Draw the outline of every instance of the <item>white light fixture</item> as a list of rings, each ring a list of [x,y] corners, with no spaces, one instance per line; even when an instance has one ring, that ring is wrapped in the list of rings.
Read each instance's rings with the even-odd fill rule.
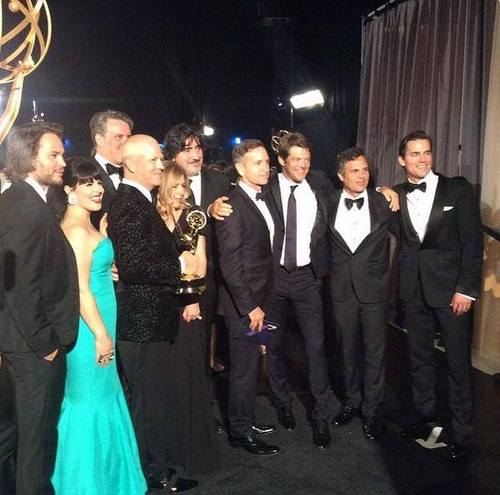
[[[211,126],[204,125],[203,128],[203,135],[208,137],[209,136],[213,136],[215,131],[214,128],[210,127]]]
[[[324,98],[320,90],[316,89],[301,94],[295,95],[290,98],[290,101],[294,109],[309,108],[315,106],[324,104]]]

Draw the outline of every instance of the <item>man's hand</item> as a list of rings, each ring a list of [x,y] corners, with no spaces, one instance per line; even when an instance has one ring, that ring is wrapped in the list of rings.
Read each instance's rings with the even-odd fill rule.
[[[57,349],[51,353],[50,354],[45,356],[43,359],[50,362],[54,361],[54,360],[57,355],[59,350]]]
[[[113,263],[111,267],[111,274],[113,282],[118,282],[119,280],[119,273],[115,263]]]
[[[472,300],[459,293],[455,293],[451,301],[450,306],[452,309],[452,311],[455,315],[460,316],[463,314],[467,313],[470,309],[472,305]]]
[[[258,306],[253,310],[248,315],[250,319],[250,324],[249,326],[251,330],[261,332],[263,327],[265,314],[262,309]]]
[[[379,192],[384,195],[385,199],[389,202],[389,208],[394,212],[399,210],[400,209],[399,200],[399,196],[397,192],[390,188],[386,186],[382,186],[377,188],[378,192]]]
[[[190,322],[194,320],[201,320],[202,318],[201,314],[200,313],[200,308],[198,303],[194,303],[192,304],[184,306],[184,310],[182,316],[185,322]]]
[[[225,202],[229,200],[228,196],[223,196],[216,199],[208,208],[208,212],[209,216],[214,218],[220,221],[223,221],[225,217],[232,215],[232,208],[230,204]]]
[[[179,256],[183,259],[184,263],[184,269],[183,273],[186,274],[196,274],[198,270],[198,259],[189,251],[183,251],[181,255]]]

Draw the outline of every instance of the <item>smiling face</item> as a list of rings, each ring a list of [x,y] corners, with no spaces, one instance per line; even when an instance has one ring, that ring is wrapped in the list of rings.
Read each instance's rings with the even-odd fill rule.
[[[260,146],[253,149],[244,154],[235,165],[242,181],[254,189],[258,191],[268,182],[270,173],[270,162],[268,154],[265,148]]]
[[[61,185],[64,169],[66,166],[63,156],[64,152],[64,147],[62,141],[56,134],[50,133],[45,133],[40,139],[38,152],[33,161],[34,170],[28,174],[42,186]]]
[[[118,119],[108,118],[105,125],[105,130],[103,134],[98,133],[95,137],[96,145],[96,151],[107,160],[116,165],[122,164],[122,149],[124,144],[131,134],[131,130],[129,124],[126,122]]]
[[[287,158],[278,157],[279,163],[281,164],[283,173],[287,178],[296,183],[301,183],[309,172],[311,164],[311,154],[309,149],[297,146],[292,146],[289,150]]]
[[[408,179],[413,182],[416,182],[426,177],[429,172],[432,168],[432,154],[431,143],[426,139],[418,139],[407,142],[404,156],[398,156],[398,161],[404,168]]]
[[[344,166],[342,173],[337,174],[343,185],[343,187],[346,192],[353,197],[355,197],[361,193],[367,188],[370,176],[368,162],[364,156],[359,156],[354,159],[347,161]]]
[[[175,163],[184,170],[187,176],[191,177],[199,174],[203,163],[203,150],[201,145],[195,137],[191,137],[186,140],[183,148],[174,158]]]
[[[65,191],[67,194],[72,193],[76,198],[76,205],[90,212],[100,210],[102,206],[102,198],[104,190],[100,180],[95,179],[91,179],[77,184],[73,189],[68,186],[65,186]]]

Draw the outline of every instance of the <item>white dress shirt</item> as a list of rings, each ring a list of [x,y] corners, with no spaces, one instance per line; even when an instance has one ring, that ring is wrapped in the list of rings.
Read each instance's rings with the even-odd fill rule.
[[[193,194],[196,206],[197,205],[201,205],[201,173],[198,173],[197,175],[189,177],[189,182],[190,188]]]
[[[297,256],[297,267],[308,265],[311,261],[310,250],[312,232],[316,218],[317,212],[317,203],[316,196],[305,178],[300,184],[290,180],[282,173],[278,173],[278,178],[281,196],[284,221],[286,231],[287,212],[288,202],[291,191],[291,186],[297,186],[294,192],[297,209],[297,229],[296,236],[297,246],[296,250]],[[281,255],[280,264],[284,266],[285,247],[284,243]]]
[[[122,183],[130,186],[135,188],[141,192],[148,200],[151,204],[152,202],[152,196],[150,191],[142,185],[132,180],[125,178],[122,181]]]
[[[271,247],[273,246],[274,230],[274,222],[272,218],[271,214],[264,200],[257,200],[256,195],[258,191],[249,186],[241,180],[237,183],[241,188],[247,194],[257,207],[263,216],[266,222],[269,232]]]
[[[417,189],[410,193],[406,193],[409,216],[412,224],[422,243],[427,230],[427,225],[429,220],[433,204],[438,183],[438,176],[431,171],[426,176],[426,177],[415,183],[426,183],[426,192]]]
[[[352,253],[354,253],[366,236],[370,233],[371,225],[369,210],[369,203],[367,191],[360,193],[357,197],[353,197],[344,190],[341,194],[335,222],[335,227],[348,246]],[[345,201],[346,198],[353,199],[363,198],[364,202],[361,208],[358,208],[357,204],[353,204],[352,209],[348,210]]]
[[[94,158],[99,164],[104,171],[109,177],[114,185],[115,189],[117,189],[121,181],[120,176],[118,173],[111,174],[111,175],[107,172],[106,168],[106,164],[109,163],[114,166],[117,168],[117,169],[121,167],[111,162],[98,153],[96,153],[94,157]]]
[[[47,196],[48,186],[43,186],[40,184],[34,179],[30,177],[27,177],[24,181],[34,188],[37,193],[42,199],[46,204],[47,202]]]

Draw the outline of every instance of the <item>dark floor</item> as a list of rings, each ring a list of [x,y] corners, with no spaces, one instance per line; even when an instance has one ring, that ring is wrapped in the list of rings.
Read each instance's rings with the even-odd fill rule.
[[[229,446],[223,434],[219,436],[223,463],[219,471],[200,480],[199,488],[190,492],[194,495],[293,495],[297,494],[316,495],[375,495],[379,494],[426,495],[487,495],[500,494],[500,384],[495,384],[491,376],[474,370],[476,406],[475,428],[473,437],[474,453],[469,460],[454,464],[447,459],[445,449],[426,450],[415,443],[402,438],[399,431],[411,421],[411,406],[406,339],[405,333],[390,327],[388,331],[387,386],[384,414],[388,422],[386,436],[376,442],[370,442],[363,436],[359,419],[344,427],[332,428],[333,442],[329,449],[320,451],[313,448],[307,414],[310,409],[311,399],[307,391],[304,357],[301,338],[298,334],[291,334],[287,339],[291,378],[298,397],[293,407],[299,424],[293,433],[280,429],[274,434],[266,437],[266,441],[281,446],[282,454],[268,458],[259,458]],[[265,375],[265,358],[263,364],[257,402],[257,416],[260,423],[276,423],[275,412],[270,402]],[[439,364],[441,396],[446,393],[445,387],[443,354],[437,351],[436,356]],[[227,377],[222,374],[216,378],[217,391],[223,396],[227,386]],[[332,359],[331,367],[332,383],[339,384],[336,360]]]

